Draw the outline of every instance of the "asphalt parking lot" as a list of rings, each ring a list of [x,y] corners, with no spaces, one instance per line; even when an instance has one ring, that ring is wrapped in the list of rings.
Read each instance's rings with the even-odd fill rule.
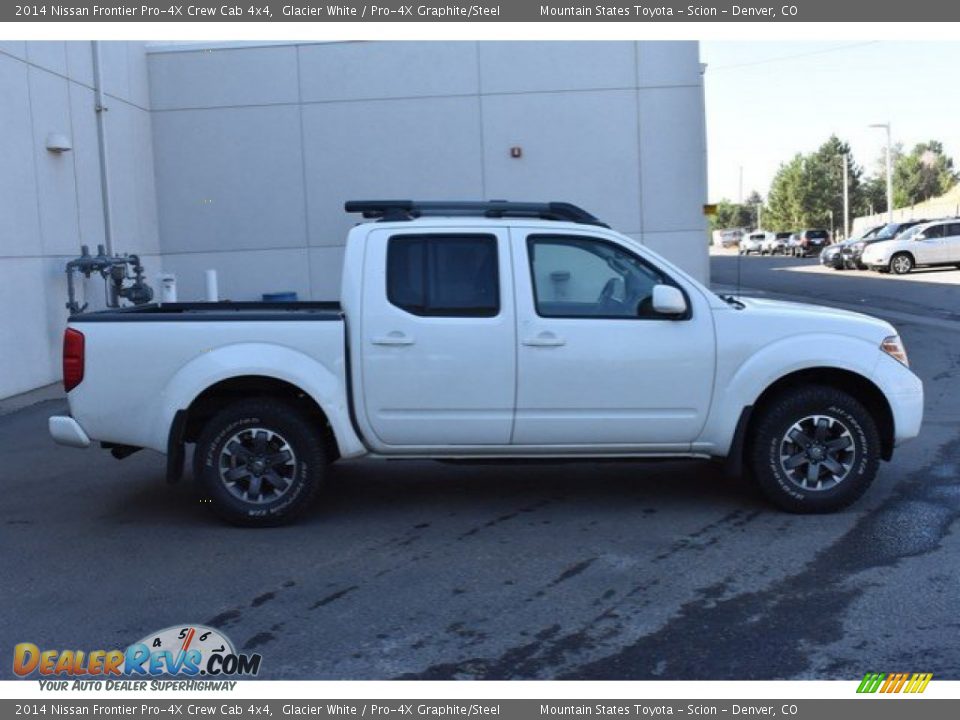
[[[155,630],[184,622],[218,626],[240,646],[263,653],[263,677],[291,679],[481,678],[700,679],[860,678],[867,671],[925,671],[941,679],[960,679],[960,535],[956,531],[960,510],[960,285],[804,271],[814,260],[717,256],[711,259],[715,284],[754,293],[863,309],[895,322],[905,339],[914,368],[926,383],[927,412],[921,438],[899,449],[866,497],[849,510],[830,516],[791,516],[771,509],[745,484],[724,479],[717,467],[705,462],[568,464],[469,467],[417,462],[343,464],[316,508],[294,527],[247,531],[221,525],[201,506],[188,482],[165,486],[162,457],[144,451],[120,463],[98,450],[80,451],[57,447],[46,437],[46,418],[63,408],[58,398],[0,415],[0,531],[3,539],[0,557],[0,654],[25,641],[52,648],[120,648]],[[11,676],[10,661],[0,661],[0,679]]]

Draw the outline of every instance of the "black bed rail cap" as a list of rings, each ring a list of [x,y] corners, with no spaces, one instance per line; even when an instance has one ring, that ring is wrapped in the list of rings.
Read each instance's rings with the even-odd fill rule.
[[[571,203],[563,202],[515,202],[503,200],[475,201],[425,201],[403,200],[352,200],[345,203],[344,208],[347,213],[361,213],[364,218],[385,221],[407,221],[429,216],[456,216],[498,218],[515,217],[579,223],[605,227],[610,227],[590,213]]]

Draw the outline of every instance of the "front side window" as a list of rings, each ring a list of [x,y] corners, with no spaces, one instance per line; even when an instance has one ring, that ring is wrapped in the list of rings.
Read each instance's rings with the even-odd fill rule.
[[[528,237],[528,248],[537,314],[543,317],[572,318],[590,317],[599,318],[662,318],[652,308],[653,287],[668,281],[659,271],[615,244],[591,238],[541,235]]]
[[[493,317],[499,313],[499,279],[496,238],[491,235],[407,235],[390,237],[387,250],[387,295],[390,303],[414,315],[457,317]]]

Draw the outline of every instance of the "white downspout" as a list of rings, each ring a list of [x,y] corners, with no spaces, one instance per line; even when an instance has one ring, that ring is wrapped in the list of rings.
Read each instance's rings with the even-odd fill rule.
[[[104,219],[104,228],[105,250],[108,255],[113,255],[113,229],[108,160],[108,146],[104,115],[109,109],[105,102],[105,98],[102,69],[101,41],[92,41],[92,47],[94,82],[96,122],[97,130],[103,215]]]

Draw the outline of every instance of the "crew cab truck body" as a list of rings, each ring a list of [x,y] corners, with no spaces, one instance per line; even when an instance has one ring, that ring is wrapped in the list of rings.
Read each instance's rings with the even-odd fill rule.
[[[329,461],[366,455],[393,458],[717,457],[753,476],[771,501],[790,511],[826,511],[843,507],[861,496],[895,445],[918,434],[924,397],[895,330],[884,321],[839,310],[754,299],[722,298],[646,247],[604,226],[585,212],[562,205],[373,203],[352,205],[379,221],[359,224],[350,231],[344,258],[342,306],[335,303],[216,303],[156,305],[72,316],[65,334],[64,371],[71,415],[50,418],[51,434],[61,443],[83,447],[97,439],[119,457],[142,447],[168,454],[168,479],[180,478],[185,443],[195,443],[194,473],[214,508],[230,521],[252,525],[283,523],[305,507],[321,485]]]

